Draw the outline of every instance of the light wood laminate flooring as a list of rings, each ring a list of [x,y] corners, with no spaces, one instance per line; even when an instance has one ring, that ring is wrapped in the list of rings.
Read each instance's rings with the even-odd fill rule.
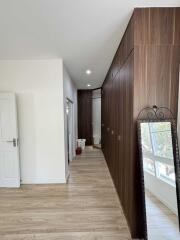
[[[125,218],[122,211],[118,198],[103,156],[101,150],[89,148],[86,148],[82,155],[78,157],[70,163],[70,176],[67,184],[39,185],[22,185],[20,189],[0,189],[0,240],[88,240],[127,240],[131,239]]]

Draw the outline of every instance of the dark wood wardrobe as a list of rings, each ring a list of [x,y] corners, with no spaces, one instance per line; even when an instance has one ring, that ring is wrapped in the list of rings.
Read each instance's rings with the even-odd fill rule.
[[[92,119],[92,90],[78,90],[78,138],[82,139],[86,139],[86,145],[92,145],[93,143],[92,134],[93,136]]]
[[[178,101],[179,74],[180,56],[180,8],[137,8],[134,11],[111,65],[106,77],[102,86],[102,149],[112,177],[131,232],[132,238],[138,238],[142,239],[144,236],[144,218],[142,208],[142,193],[140,177],[140,171],[137,140],[137,125],[136,123],[138,114],[142,108],[154,105],[167,107],[171,109],[175,117],[177,117]]]

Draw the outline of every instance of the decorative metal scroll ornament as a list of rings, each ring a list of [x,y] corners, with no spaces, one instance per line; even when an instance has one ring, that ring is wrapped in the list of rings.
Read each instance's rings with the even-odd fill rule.
[[[166,107],[158,107],[155,105],[151,107],[147,107],[141,110],[138,116],[138,120],[159,120],[170,119],[174,119],[174,117],[172,111]]]

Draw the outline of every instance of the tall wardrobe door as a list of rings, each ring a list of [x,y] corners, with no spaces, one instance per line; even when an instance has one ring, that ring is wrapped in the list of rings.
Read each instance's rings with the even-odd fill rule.
[[[105,136],[104,132],[105,118],[105,93],[104,84],[101,90],[101,146],[103,153],[104,151],[104,146]]]
[[[114,160],[114,182],[117,190],[118,192],[119,186],[119,168],[118,170],[119,160],[118,155],[119,147],[118,136],[119,132],[118,128],[119,122],[119,106],[120,102],[119,87],[119,71],[114,78],[113,87],[113,110],[114,108],[113,115],[114,120],[113,123],[113,142]]]
[[[119,88],[121,99],[121,103],[119,107],[119,112],[120,116],[119,117],[119,132],[120,136],[119,149],[120,149],[119,154],[119,170],[120,176],[119,180],[120,186],[120,194],[123,208],[124,206],[124,201],[125,203],[124,194],[124,189],[125,183],[124,179],[125,171],[124,173],[125,159],[125,131],[124,127],[125,123],[125,86],[125,82],[124,78],[125,74],[124,67],[122,67],[120,73],[120,84]]]
[[[108,134],[109,150],[108,154],[110,170],[112,177],[113,175],[114,162],[113,143],[113,139],[111,134],[113,127],[113,106],[112,108],[113,104],[113,78],[111,77],[109,84],[109,106],[108,117],[109,121],[107,122],[109,122],[108,129]]]
[[[86,145],[91,145],[93,144],[92,137],[93,134],[92,129],[92,91],[90,90],[78,90],[78,138],[85,139],[86,139]]]
[[[109,105],[109,80],[106,85],[106,114],[105,119],[106,117],[105,128],[105,140],[106,140],[105,144],[106,148],[105,155],[107,163],[109,166],[108,151],[108,134],[107,130],[109,123],[108,115]]]
[[[133,193],[133,184],[132,163],[132,152],[133,130],[133,120],[132,116],[133,112],[133,85],[134,63],[134,56],[133,52],[132,52],[127,59],[124,65],[123,64],[122,72],[123,76],[122,77],[123,85],[122,90],[123,88],[123,123],[122,127],[123,135],[122,139],[123,143],[122,158],[123,159],[122,164],[123,171],[122,173],[123,175],[121,180],[122,180],[122,194],[123,204],[122,202],[125,212],[126,216],[128,216],[128,219],[132,219],[132,215],[130,218],[130,214],[132,213],[132,205],[134,201],[133,197],[132,199]]]
[[[109,101],[109,93],[108,89],[109,85],[109,80],[106,84],[106,102],[105,109],[106,113],[105,118],[105,131],[104,129],[105,133],[105,155],[108,166],[109,166],[108,151],[108,137],[107,128],[109,124],[108,121],[108,112],[109,108],[108,107],[109,103],[108,105]]]

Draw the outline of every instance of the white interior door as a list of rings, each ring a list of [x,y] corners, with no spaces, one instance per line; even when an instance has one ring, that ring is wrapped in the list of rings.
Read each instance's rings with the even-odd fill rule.
[[[11,93],[0,93],[0,187],[20,187],[20,177],[19,156],[18,137],[17,122],[17,116],[16,101],[15,94]]]

